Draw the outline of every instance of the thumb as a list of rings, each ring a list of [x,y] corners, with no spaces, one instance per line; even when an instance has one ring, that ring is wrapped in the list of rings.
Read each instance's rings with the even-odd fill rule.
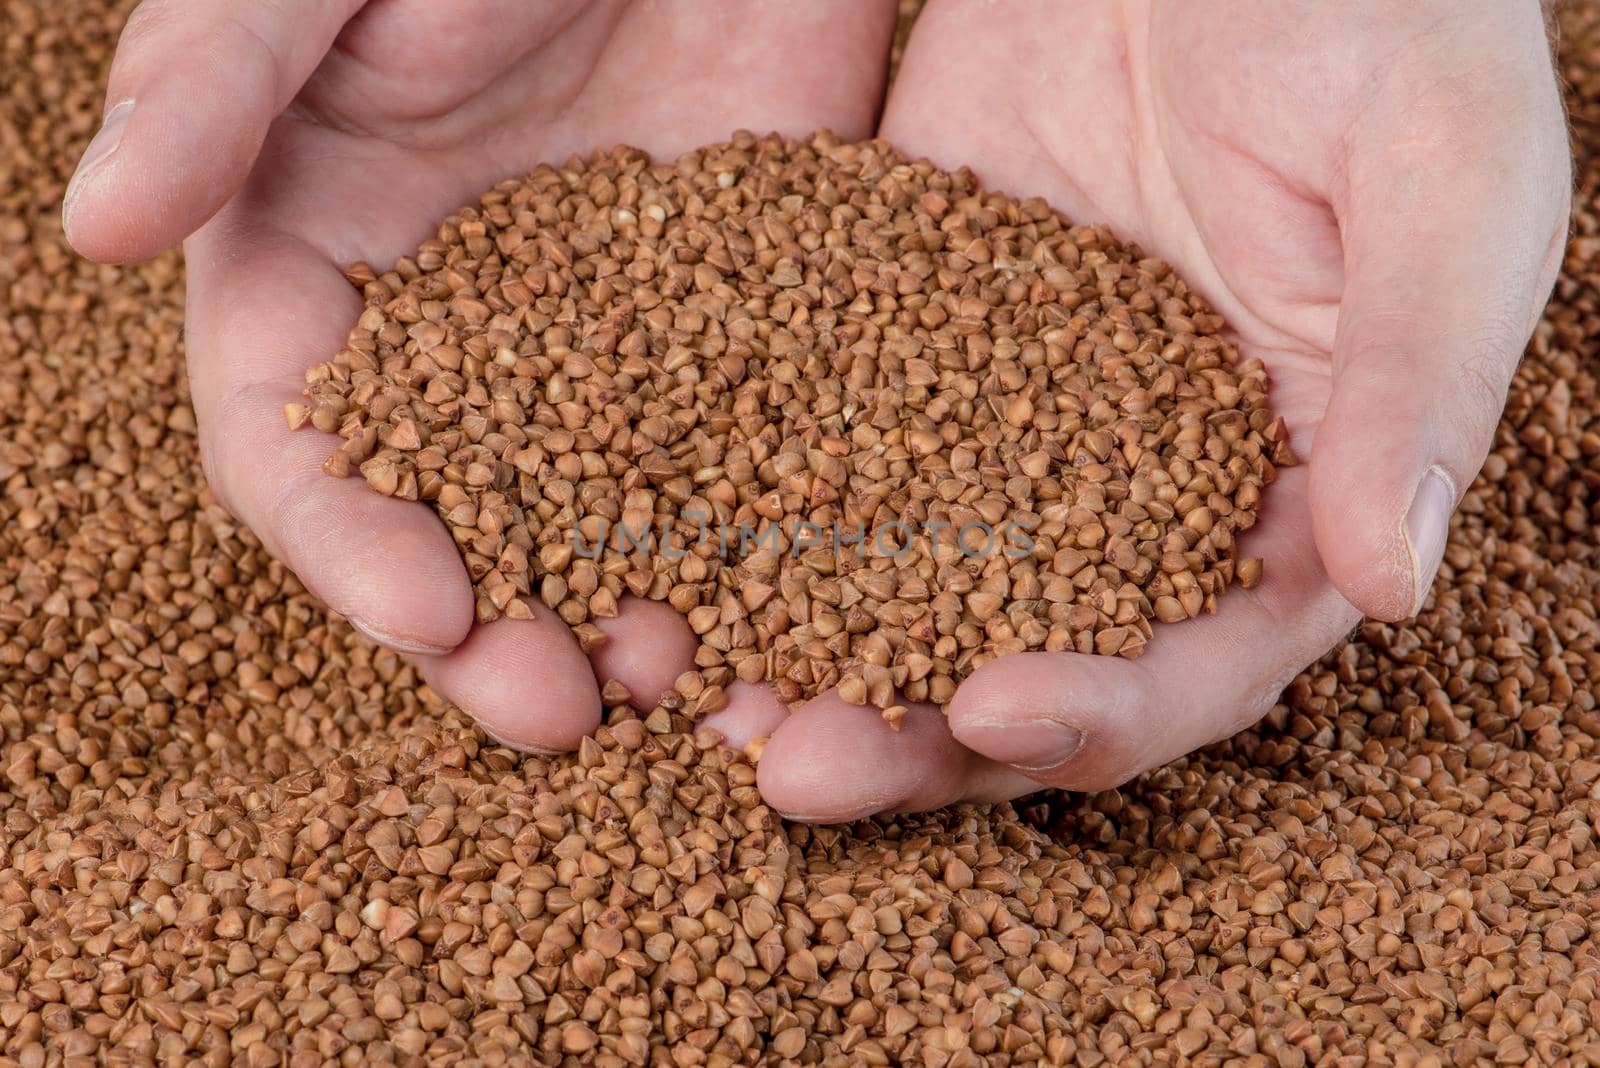
[[[128,19],[110,75],[104,123],[86,150],[64,198],[63,222],[69,242],[83,255],[102,262],[128,262],[148,258],[184,239],[213,215],[243,185],[273,120],[305,83],[361,0],[284,0],[268,4],[236,0],[145,0]]]
[[[1565,242],[1570,196],[1570,161],[1555,83],[1546,63],[1547,90],[1530,109],[1493,106],[1453,111],[1443,119],[1419,106],[1352,146],[1345,187],[1334,196],[1345,253],[1345,282],[1333,357],[1332,398],[1311,450],[1311,505],[1317,547],[1331,580],[1351,603],[1371,617],[1397,622],[1420,611],[1445,551],[1451,514],[1487,455],[1515,368],[1550,291]],[[1505,123],[1484,120],[1497,112]]]

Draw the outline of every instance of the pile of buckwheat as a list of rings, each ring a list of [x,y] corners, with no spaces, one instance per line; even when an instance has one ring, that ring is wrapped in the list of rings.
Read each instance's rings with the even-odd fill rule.
[[[421,684],[413,670],[324,611],[204,490],[182,367],[182,268],[175,254],[130,270],[95,267],[71,256],[56,223],[64,183],[100,116],[102,84],[126,3],[0,1],[0,302],[0,968],[0,1064],[481,1064],[709,1065],[1582,1064],[1600,1060],[1600,713],[1600,538],[1600,214],[1600,19],[1593,4],[1568,8],[1563,63],[1580,151],[1576,227],[1554,303],[1528,352],[1486,469],[1468,492],[1433,599],[1410,625],[1369,624],[1290,686],[1258,727],[1107,794],[819,828],[784,825],[759,803],[749,765],[696,736],[678,710],[611,711],[600,734],[572,758],[524,757],[492,744]]]
[[[1071,226],[1043,202],[979,191],[967,170],[948,175],[877,142],[843,145],[824,132],[805,142],[742,135],[662,164],[623,148],[505,182],[439,226],[437,237],[381,275],[352,267],[368,303],[343,351],[308,374],[308,403],[288,406],[289,425],[337,432],[345,439],[325,467],[341,478],[359,472],[378,493],[430,503],[450,528],[477,589],[479,619],[530,618],[535,597],[575,629],[612,614],[626,594],[669,602],[702,638],[697,662],[713,695],[735,679],[770,683],[787,703],[831,689],[898,722],[897,698],[947,703],[959,681],[994,656],[1034,649],[1139,656],[1153,628],[1209,611],[1228,582],[1259,582],[1261,560],[1235,556],[1235,535],[1250,527],[1275,463],[1292,462],[1284,427],[1267,412],[1265,371],[1220,339],[1221,320],[1165,266],[1093,227]]]

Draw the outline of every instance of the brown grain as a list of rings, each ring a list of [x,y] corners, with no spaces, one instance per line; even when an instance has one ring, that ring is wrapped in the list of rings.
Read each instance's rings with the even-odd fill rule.
[[[682,714],[611,710],[606,728],[572,758],[523,757],[492,745],[420,683],[412,669],[329,616],[204,491],[181,360],[182,270],[175,254],[132,269],[95,268],[70,256],[55,221],[64,180],[93,129],[119,18],[97,3],[0,5],[0,63],[18,75],[0,100],[0,490],[0,1064],[13,1065],[431,1063],[1081,1065],[1587,1064],[1600,1058],[1595,931],[1600,930],[1600,639],[1596,464],[1600,458],[1600,11],[1568,5],[1563,66],[1580,150],[1576,223],[1555,299],[1526,355],[1484,472],[1469,489],[1432,600],[1412,624],[1370,625],[1293,681],[1263,724],[1114,792],[821,828],[785,826],[760,805],[749,764],[696,738]]]

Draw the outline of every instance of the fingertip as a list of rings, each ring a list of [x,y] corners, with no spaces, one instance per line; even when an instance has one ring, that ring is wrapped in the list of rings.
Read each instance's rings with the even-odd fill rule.
[[[693,667],[699,640],[684,617],[665,602],[627,596],[619,602],[617,617],[593,620],[608,639],[590,656],[598,678],[619,680],[632,694],[631,705],[642,710],[652,709],[664,694],[672,689],[679,675]]]
[[[1143,685],[1130,661],[1069,653],[1020,653],[989,662],[962,683],[948,709],[950,729],[958,743],[1041,784],[1067,789],[1090,791],[1116,787],[1144,769],[1138,765],[1149,731]]]
[[[887,811],[934,809],[964,797],[969,755],[956,744],[941,712],[928,706],[910,706],[897,731],[888,725],[877,708],[851,705],[831,691],[794,710],[771,736],[759,759],[757,786],[768,804],[786,818],[807,823],[844,823]]]
[[[147,260],[183,241],[208,221],[245,183],[273,119],[270,73],[258,59],[242,58],[233,66],[228,88],[218,90],[211,75],[183,69],[141,75],[137,91],[112,106],[80,161],[62,201],[62,225],[69,242],[78,253],[97,262],[123,264]]]
[[[496,741],[516,749],[533,752],[565,752],[573,750],[600,725],[602,710],[599,690],[590,667],[567,626],[541,605],[533,604],[534,620],[502,619],[476,626],[458,648],[443,656],[418,657],[418,664],[429,685],[470,715]]]
[[[443,655],[460,645],[459,640],[450,644],[428,641],[389,631],[382,624],[369,621],[360,615],[353,614],[346,617],[351,626],[369,640],[399,653],[422,656]]]
[[[855,821],[893,806],[892,791],[885,791],[860,771],[872,746],[862,745],[855,759],[840,766],[841,746],[835,737],[810,729],[792,717],[778,728],[769,739],[757,764],[757,786],[765,802],[784,818],[805,823],[841,823]]]
[[[459,647],[470,634],[475,621],[475,600],[464,570],[453,576],[446,575],[435,581],[421,580],[416,586],[389,581],[383,561],[372,560],[374,574],[384,576],[359,586],[352,596],[360,599],[344,613],[351,625],[372,640],[398,652],[419,655],[443,655]],[[330,604],[350,600],[341,588],[325,598]],[[328,586],[327,580],[303,580],[313,592]],[[395,558],[423,558],[428,554],[399,552]],[[344,581],[362,583],[360,574],[350,573]],[[304,570],[315,575],[314,567]]]
[[[958,742],[981,755],[1032,775],[1060,767],[1084,745],[1086,723],[1069,721],[1074,715],[1068,708],[1042,704],[1033,692],[1032,679],[1043,670],[1055,675],[1060,664],[1030,659],[1051,654],[1018,654],[986,663],[960,684],[946,711],[951,730]]]
[[[280,555],[312,593],[348,618],[362,632],[397,651],[421,654],[441,654],[459,647],[472,630],[477,605],[462,559],[443,526],[421,504],[382,497],[359,479],[334,480],[317,466],[287,475],[277,506],[270,510],[271,537]]]
[[[203,469],[213,491],[319,599],[375,640],[406,653],[440,654],[463,642],[475,621],[475,597],[460,553],[447,530],[425,503],[382,496],[359,477],[337,479],[323,469],[329,455],[343,444],[337,436],[287,427],[284,405],[304,401],[304,370],[338,345],[358,312],[359,301],[334,267],[297,242],[269,232],[254,232],[230,247],[227,258],[216,254],[217,235],[210,232],[191,258],[188,339],[191,390],[198,418]]]
[[[1450,523],[1458,497],[1455,480],[1442,466],[1434,465],[1425,473],[1407,514],[1404,531],[1412,574],[1412,602],[1407,617],[1420,613],[1443,559],[1450,532]]]
[[[722,736],[723,745],[741,750],[751,742],[761,738],[769,738],[789,716],[789,709],[779,699],[770,686],[736,681],[726,688],[727,705],[722,709],[703,718],[698,725],[715,731]]]
[[[1404,476],[1384,471],[1374,461],[1355,454],[1350,444],[1319,432],[1318,449],[1311,460],[1310,501],[1316,547],[1329,580],[1348,602],[1368,617],[1394,623],[1409,617],[1417,600],[1415,555],[1408,537],[1406,519],[1411,498],[1398,486],[1407,481]]]
[[[62,205],[62,227],[68,242],[79,254],[97,262],[122,263],[142,258],[143,247],[137,243],[130,245],[125,228],[105,218],[102,201],[106,199],[102,191],[106,187],[114,188],[119,182],[121,163],[128,155],[119,152],[134,109],[132,98],[122,100],[107,110],[101,125],[85,148],[66,190]]]
[[[1423,473],[1409,501],[1396,508],[1380,505],[1372,508],[1373,515],[1364,524],[1357,520],[1342,533],[1336,514],[1320,520],[1317,525],[1317,545],[1332,584],[1348,602],[1368,618],[1396,624],[1414,617],[1422,610],[1444,556],[1457,497],[1454,478],[1441,466],[1435,465]],[[1360,512],[1363,501],[1347,501],[1343,512]],[[1341,511],[1335,499],[1325,501],[1326,510],[1333,513]]]

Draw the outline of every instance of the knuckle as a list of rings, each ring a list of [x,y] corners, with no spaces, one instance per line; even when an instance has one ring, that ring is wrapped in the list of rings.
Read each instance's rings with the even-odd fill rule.
[[[1085,741],[1079,753],[1063,771],[1069,771],[1072,789],[1091,791],[1114,789],[1182,753],[1169,753],[1172,732],[1162,729],[1159,721],[1158,698],[1152,688],[1144,685],[1128,685],[1120,690],[1107,708],[1092,723],[1084,724]]]
[[[240,519],[239,510],[228,487],[227,468],[226,461],[219,456],[219,450],[215,441],[202,433],[200,448],[200,458],[203,478],[214,496],[223,509],[236,519]]]
[[[1467,355],[1458,365],[1455,384],[1455,399],[1462,417],[1455,424],[1475,444],[1491,433],[1505,405],[1511,380],[1520,359],[1525,339],[1519,326],[1509,321],[1509,317],[1501,317],[1495,322],[1485,324],[1474,341]]]
[[[129,14],[119,38],[108,80],[108,100],[131,95],[129,84],[142,66],[152,62],[160,63],[164,57],[159,55],[161,42],[168,38],[179,22],[171,0],[144,0]]]
[[[319,542],[334,541],[348,534],[346,517],[337,508],[330,508],[323,480],[327,478],[319,468],[296,468],[287,472],[272,490],[259,521],[266,525],[281,544],[301,544],[309,538]]]
[[[1502,110],[1507,103],[1533,99],[1546,80],[1552,81],[1549,49],[1542,18],[1525,5],[1497,5],[1493,17],[1485,18],[1482,10],[1468,4],[1443,15],[1431,11],[1420,15],[1424,21],[1413,35],[1396,70],[1412,72],[1422,90],[1414,99],[1417,105],[1446,108],[1462,128],[1479,129],[1484,124],[1480,105],[1491,100]]]
[[[1564,172],[1567,141],[1561,100],[1540,18],[1508,10],[1503,18],[1484,19],[1480,10],[1430,20],[1394,58],[1370,116],[1381,123],[1403,122],[1404,135],[1434,166],[1462,174],[1481,174],[1490,166],[1529,173],[1535,168]],[[1558,155],[1564,159],[1545,166]]]
[[[231,514],[260,532],[263,525],[275,526],[293,495],[305,496],[310,475],[323,475],[319,468],[291,471],[283,482],[269,493],[261,493],[265,479],[264,464],[284,458],[284,451],[263,438],[270,433],[270,421],[281,400],[281,390],[268,383],[246,383],[231,389],[212,403],[195,403],[203,471],[214,492]]]
[[[195,404],[203,476],[224,508],[237,519],[248,520],[242,512],[236,485],[241,458],[239,438],[225,429],[233,422],[228,416],[226,403],[221,412],[212,412],[209,405]]]
[[[269,72],[280,68],[280,57],[272,42],[247,20],[234,11],[219,19],[212,31],[213,45],[218,55],[228,57],[230,63],[241,59],[252,58]],[[256,9],[259,14],[268,4]]]
[[[168,28],[180,24],[176,4],[170,0],[144,0],[128,15],[119,42],[119,53],[124,51],[139,52],[152,40],[162,37]]]
[[[1268,714],[1279,699],[1284,687],[1293,679],[1294,675],[1290,674],[1280,680],[1275,680],[1264,689],[1252,697],[1247,698],[1230,707],[1220,718],[1217,734],[1206,744],[1212,744],[1229,738],[1255,726]]]
[[[271,39],[256,27],[257,22],[291,25],[291,17],[276,3],[257,3],[248,17],[231,5],[200,14],[192,4],[171,0],[144,0],[129,16],[120,37],[110,80],[114,96],[126,95],[121,91],[131,80],[163,76],[176,61],[204,63],[220,76],[213,83],[216,92],[226,97],[241,91],[252,95],[261,84],[273,85],[283,57]]]
[[[1423,356],[1412,341],[1424,329],[1424,320],[1416,308],[1378,306],[1362,310],[1352,327],[1347,342],[1340,347],[1350,355],[1351,362],[1359,364],[1360,375],[1372,389],[1402,402],[1409,398],[1421,403],[1410,390],[1421,373]]]

